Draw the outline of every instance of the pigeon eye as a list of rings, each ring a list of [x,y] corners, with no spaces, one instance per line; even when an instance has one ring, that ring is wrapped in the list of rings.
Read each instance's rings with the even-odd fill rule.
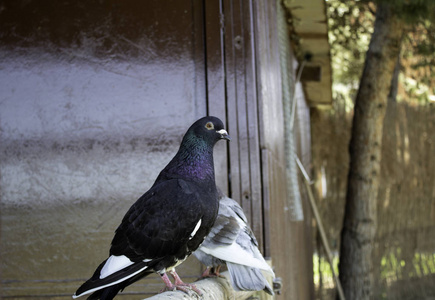
[[[209,123],[206,123],[205,127],[209,130],[215,129],[214,128],[214,126],[212,122],[207,122]]]

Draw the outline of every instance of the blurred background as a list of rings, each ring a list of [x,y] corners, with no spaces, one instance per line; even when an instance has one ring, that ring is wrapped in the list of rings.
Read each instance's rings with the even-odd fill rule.
[[[434,14],[429,2],[422,1],[414,6],[406,6],[407,1],[396,1],[397,13],[404,26],[400,52],[398,56],[388,95],[386,113],[383,123],[381,169],[378,195],[376,202],[377,225],[372,255],[375,281],[374,294],[376,299],[432,299],[435,294],[433,283],[435,279],[435,190],[435,163],[433,157],[435,150],[435,81]],[[331,49],[331,65],[333,69],[333,100],[331,108],[311,111],[312,138],[312,155],[314,170],[316,198],[334,255],[334,267],[338,269],[341,230],[343,222],[349,164],[349,145],[355,102],[370,40],[374,30],[377,5],[376,1],[332,1],[327,1],[326,12],[328,16],[329,38]],[[317,299],[333,299],[335,295],[333,277],[320,238],[317,233],[314,238],[316,249],[313,260],[315,272],[314,278]]]

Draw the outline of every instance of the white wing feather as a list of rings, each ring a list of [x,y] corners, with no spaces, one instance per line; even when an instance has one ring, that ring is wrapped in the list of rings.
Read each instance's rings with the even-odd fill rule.
[[[127,267],[135,263],[129,259],[129,258],[123,255],[119,256],[111,255],[107,260],[100,273],[100,279],[102,279],[110,275]]]
[[[265,261],[256,258],[250,253],[246,251],[240,246],[236,243],[234,243],[229,246],[219,246],[212,249],[202,246],[199,248],[203,252],[225,261],[237,264],[239,264],[255,268],[257,268],[273,273],[271,268]]]

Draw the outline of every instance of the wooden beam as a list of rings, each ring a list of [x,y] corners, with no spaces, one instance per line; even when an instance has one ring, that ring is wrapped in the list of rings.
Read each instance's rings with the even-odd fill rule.
[[[302,82],[312,81],[316,82],[320,82],[322,78],[321,73],[322,73],[322,69],[321,66],[305,66],[303,69],[300,80]]]
[[[151,297],[146,299],[153,300],[199,300],[197,299],[206,300],[244,300],[249,298],[255,294],[255,299],[270,300],[274,298],[262,291],[258,292],[250,291],[237,292],[232,288],[229,277],[229,273],[227,271],[220,274],[226,277],[224,278],[210,278],[202,279],[194,283],[197,288],[204,294],[200,297],[194,292],[189,290],[189,295],[181,291],[168,291]]]
[[[305,32],[298,32],[297,34],[299,38],[304,39],[313,39],[328,40],[328,36],[327,32],[323,33]],[[320,23],[319,21],[318,23]]]

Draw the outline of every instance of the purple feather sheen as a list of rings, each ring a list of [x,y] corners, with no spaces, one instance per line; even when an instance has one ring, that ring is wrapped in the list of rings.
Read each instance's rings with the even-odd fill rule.
[[[179,168],[178,171],[179,174],[190,178],[196,178],[201,180],[214,178],[214,173],[213,156],[211,155],[201,154],[203,155],[196,155],[194,156],[190,155]]]
[[[198,138],[191,136],[185,136],[178,152],[167,166],[164,171],[167,175],[172,174],[194,179],[203,180],[214,180],[213,148],[214,144]]]

